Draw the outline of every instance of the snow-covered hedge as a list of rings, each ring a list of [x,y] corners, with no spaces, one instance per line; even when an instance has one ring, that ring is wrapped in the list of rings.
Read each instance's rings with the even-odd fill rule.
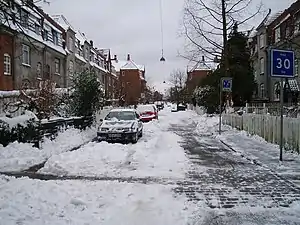
[[[32,141],[33,140],[38,140],[39,136],[39,123],[37,118],[34,113],[33,113],[29,111],[25,111],[25,113],[26,114],[11,118],[7,117],[0,117],[0,143],[4,146],[8,145],[10,143],[15,141],[22,142],[28,142],[28,140]]]

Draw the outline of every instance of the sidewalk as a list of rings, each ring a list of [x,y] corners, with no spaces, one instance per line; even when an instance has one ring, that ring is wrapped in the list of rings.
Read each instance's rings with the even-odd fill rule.
[[[267,142],[262,138],[258,136],[252,136],[248,135],[245,131],[239,131],[228,126],[222,126],[223,133],[215,137],[233,150],[239,153],[244,157],[261,166],[268,168],[281,177],[287,180],[292,182],[300,188],[300,154],[294,153],[283,151],[283,160],[281,163],[279,160],[279,152],[280,154],[279,146]]]

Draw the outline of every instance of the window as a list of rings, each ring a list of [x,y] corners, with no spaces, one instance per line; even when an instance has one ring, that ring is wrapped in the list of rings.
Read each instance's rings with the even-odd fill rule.
[[[20,14],[20,18],[21,16],[20,21],[22,26],[26,28],[28,27],[29,13],[26,11],[22,9],[21,8]]]
[[[41,34],[41,28],[39,24],[35,24],[35,33],[39,35]]]
[[[274,85],[274,100],[277,101],[280,99],[280,83],[278,82],[277,81]]]
[[[265,68],[264,62],[264,58],[261,58],[260,61],[260,74],[264,74],[264,68],[265,70],[264,66]]]
[[[9,54],[5,53],[4,56],[4,75],[11,75],[11,58]]]
[[[43,32],[43,38],[46,42],[48,39],[48,32],[49,31],[45,30]]]
[[[72,53],[74,50],[74,39],[71,37],[69,37],[69,49]]]
[[[27,45],[23,44],[22,49],[22,63],[26,65],[30,65],[30,47]]]
[[[264,98],[265,96],[265,90],[263,82],[260,86],[260,90],[261,98]]]
[[[50,65],[47,64],[45,68],[45,79],[50,79]]]
[[[281,37],[280,32],[280,27],[279,27],[275,29],[275,43],[279,42]]]
[[[95,53],[91,53],[90,56],[90,61],[93,62],[94,62],[95,55],[93,54]]]
[[[41,78],[42,65],[39,61],[37,64],[36,73],[37,71],[37,77],[40,78]]]
[[[85,49],[85,59],[88,60],[89,56],[89,51],[87,46]]]
[[[299,74],[298,70],[299,71],[298,59],[295,59],[295,68],[294,75],[297,76],[298,76],[298,72]]]
[[[56,58],[55,59],[54,63],[55,61],[55,74],[60,74],[60,59]]]
[[[259,38],[259,42],[260,48],[263,48],[265,44],[264,41],[264,34],[260,34]]]
[[[58,45],[58,32],[53,29],[52,30],[53,43],[56,45]]]
[[[69,75],[73,75],[74,71],[74,65],[73,61],[70,61],[69,66]]]

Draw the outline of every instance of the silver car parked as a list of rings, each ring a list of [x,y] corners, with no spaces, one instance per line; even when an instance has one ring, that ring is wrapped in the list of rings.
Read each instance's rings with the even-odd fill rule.
[[[108,114],[104,119],[105,120],[100,120],[100,124],[97,133],[97,137],[99,141],[130,141],[133,143],[137,143],[138,139],[143,136],[143,124],[138,114],[135,109],[112,109]]]

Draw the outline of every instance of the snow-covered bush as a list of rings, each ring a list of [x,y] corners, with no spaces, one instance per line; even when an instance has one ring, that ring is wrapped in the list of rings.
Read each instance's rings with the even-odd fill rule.
[[[193,98],[195,102],[198,106],[202,106],[206,109],[207,113],[212,113],[216,112],[218,105],[218,91],[214,88],[210,86],[206,86],[202,87],[198,87],[194,90],[193,97]]]
[[[83,72],[73,76],[72,80],[74,85],[72,87],[73,91],[70,97],[71,108],[73,116],[89,116],[94,115],[100,107],[103,100],[103,90],[101,84],[97,78],[97,74],[90,72]]]
[[[39,122],[35,114],[29,111],[24,111],[26,112],[22,115],[15,117],[11,118],[7,117],[0,117],[0,143],[4,146],[8,145],[10,143],[15,141],[22,142],[27,142],[35,140],[38,140],[39,136]]]

